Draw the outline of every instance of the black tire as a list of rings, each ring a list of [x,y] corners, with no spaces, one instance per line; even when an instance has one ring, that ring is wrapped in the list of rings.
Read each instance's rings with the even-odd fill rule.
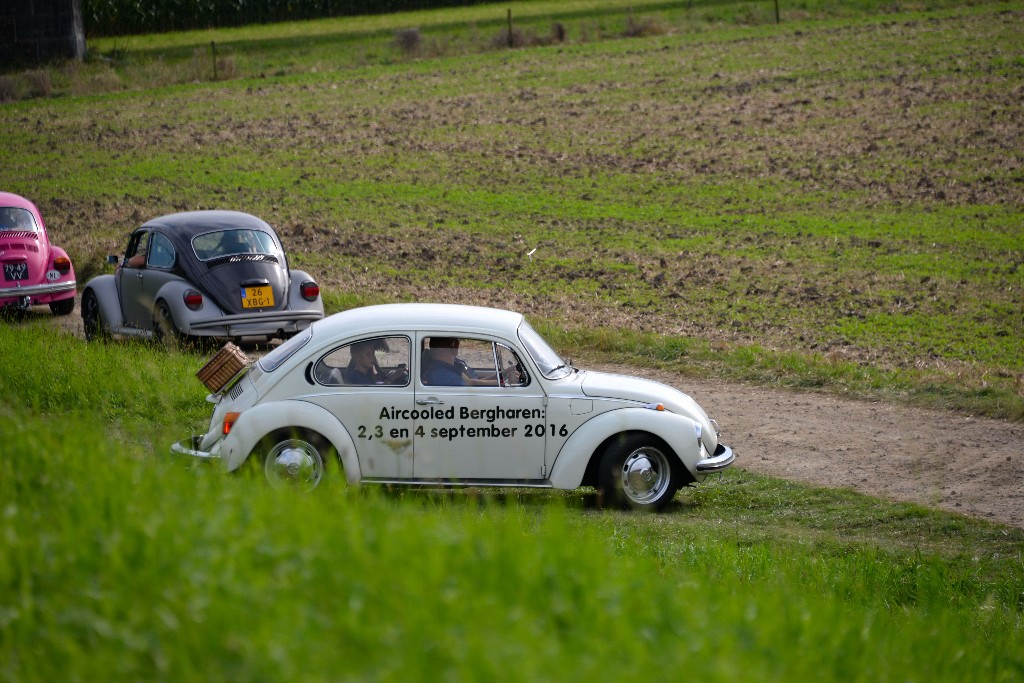
[[[83,320],[84,334],[87,341],[102,340],[106,338],[107,334],[104,328],[98,302],[95,294],[92,290],[88,290],[82,294],[81,309],[81,315]]]
[[[51,313],[57,316],[65,316],[70,314],[74,308],[74,297],[49,303],[49,306]]]
[[[601,456],[598,488],[605,504],[634,509],[656,511],[662,510],[671,502],[680,486],[679,465],[675,463],[676,456],[661,440],[648,434],[639,432],[620,435],[608,444]]]
[[[165,301],[161,300],[155,306],[153,314],[153,337],[156,342],[169,350],[179,350],[184,346],[185,338],[176,327],[169,307]]]
[[[336,459],[333,448],[328,441],[315,432],[299,430],[281,430],[262,438],[248,458],[252,467],[257,467],[263,476],[271,486],[280,488],[291,487],[301,490],[311,490],[320,485],[329,467]]]

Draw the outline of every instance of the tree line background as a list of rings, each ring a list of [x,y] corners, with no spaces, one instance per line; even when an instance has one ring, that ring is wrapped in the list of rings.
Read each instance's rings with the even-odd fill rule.
[[[300,20],[326,17],[389,13],[437,8],[483,4],[484,0],[82,0],[83,27],[87,36],[110,36],[235,26],[247,24]]]

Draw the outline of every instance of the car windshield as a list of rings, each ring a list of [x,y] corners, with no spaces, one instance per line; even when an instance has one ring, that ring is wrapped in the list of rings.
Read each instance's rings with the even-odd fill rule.
[[[9,232],[14,231],[21,232],[25,231],[32,232],[38,232],[38,227],[31,212],[23,208],[17,207],[0,207],[0,232]]]
[[[202,261],[207,261],[237,254],[257,254],[276,255],[278,251],[274,238],[269,234],[263,231],[250,229],[230,229],[205,233],[194,237],[192,241],[193,249],[198,259]]]
[[[544,376],[549,379],[560,379],[571,373],[572,369],[544,339],[524,320],[520,326],[518,332],[520,339]]]
[[[275,370],[308,342],[312,336],[313,326],[311,326],[290,338],[258,361],[259,365],[263,371],[268,373]]]

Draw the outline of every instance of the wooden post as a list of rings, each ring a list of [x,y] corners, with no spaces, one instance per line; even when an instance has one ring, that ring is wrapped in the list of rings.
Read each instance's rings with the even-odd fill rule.
[[[780,23],[780,19],[779,0],[774,0],[775,15],[776,23],[778,24]]]
[[[512,48],[514,45],[513,34],[512,13],[510,7],[507,11],[508,48]]]
[[[213,80],[216,81],[218,80],[217,64],[217,57],[216,50],[215,41],[211,41],[211,51],[213,66]]]

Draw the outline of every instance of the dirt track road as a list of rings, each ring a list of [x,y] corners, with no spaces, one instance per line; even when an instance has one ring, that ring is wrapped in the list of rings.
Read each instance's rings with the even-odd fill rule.
[[[675,386],[694,397],[721,425],[724,440],[737,454],[737,466],[751,471],[823,486],[848,488],[890,500],[907,501],[1024,528],[1024,425],[948,412],[846,399],[826,394],[793,392],[726,383],[696,381],[671,373],[623,367],[601,367],[605,370],[642,376]]]
[[[722,425],[723,439],[737,454],[737,466],[750,471],[828,487],[843,487],[887,499],[911,502],[1024,528],[1024,425],[942,411],[845,399],[822,393],[801,393],[720,382],[696,381],[674,373],[630,367],[603,366],[597,369],[640,376],[675,386],[692,396]],[[72,315],[58,320],[69,333],[84,337],[78,305]]]

